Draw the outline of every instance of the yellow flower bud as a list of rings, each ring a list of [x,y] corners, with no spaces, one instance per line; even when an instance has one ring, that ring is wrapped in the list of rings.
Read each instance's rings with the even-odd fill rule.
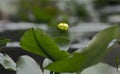
[[[69,29],[69,25],[67,23],[61,22],[63,23],[59,23],[57,26],[58,29],[62,31],[67,31]]]

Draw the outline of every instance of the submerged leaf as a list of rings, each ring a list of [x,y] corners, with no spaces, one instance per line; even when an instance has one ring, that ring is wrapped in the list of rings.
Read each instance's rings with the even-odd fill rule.
[[[81,71],[86,68],[98,63],[99,62],[100,62],[103,57],[108,51],[107,46],[108,48],[109,43],[114,39],[118,37],[120,30],[118,25],[114,25],[116,26],[113,26],[104,30],[103,30],[100,32],[94,37],[86,48],[84,48],[84,51],[77,53],[75,53],[69,57],[65,59],[49,64],[47,67],[44,68],[54,71],[59,72],[74,72]]]
[[[26,50],[35,54],[46,57],[52,60],[53,61],[59,60],[64,58],[68,56],[69,54],[67,52],[59,50],[59,48],[54,40],[49,36],[42,30],[37,28],[33,28],[31,29],[30,29],[26,32],[25,33],[22,38],[21,41],[21,47]]]

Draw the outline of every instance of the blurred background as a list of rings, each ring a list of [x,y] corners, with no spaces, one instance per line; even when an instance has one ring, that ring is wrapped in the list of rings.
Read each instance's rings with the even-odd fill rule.
[[[57,31],[56,26],[59,22],[65,22],[69,24],[70,28],[70,30],[64,36],[71,40],[71,44],[69,52],[71,52],[77,49],[79,49],[85,46],[97,32],[110,26],[116,24],[120,24],[120,0],[0,0],[0,37],[4,37],[12,40],[9,42],[2,52],[5,53],[9,54],[15,61],[21,55],[25,54],[29,54],[31,56],[38,59],[36,60],[39,61],[39,57],[30,53],[24,51],[20,49],[19,42],[21,37],[26,30],[32,27],[39,27],[46,31],[49,34],[54,37],[55,36],[59,36],[59,32]],[[108,63],[109,64],[114,66],[115,64],[115,60],[116,56],[120,56],[119,51],[120,53],[120,46],[117,46],[111,53],[107,55],[103,61]]]
[[[0,19],[3,20],[7,20],[13,22],[24,22],[41,23],[45,23],[50,24],[53,20],[56,21],[64,21],[62,20],[69,22],[71,24],[73,24],[81,22],[102,22],[115,23],[119,23],[119,14],[120,10],[119,3],[120,5],[120,0],[73,0],[75,1],[71,0],[0,0]]]
[[[46,31],[51,32],[52,36],[53,34],[56,35],[52,32],[55,32],[56,25],[60,22],[65,22],[69,24],[70,28],[69,33],[72,34],[68,37],[73,40],[77,38],[74,38],[81,35],[77,35],[81,33],[91,32],[92,33],[89,35],[93,36],[93,34],[92,32],[97,32],[101,30],[110,26],[110,25],[119,24],[120,22],[120,0],[0,0],[0,32],[2,33],[4,32],[9,33],[8,35],[8,39],[9,38],[13,41],[19,40],[21,35],[22,35],[22,32],[27,29],[34,26],[39,27]],[[11,36],[9,32],[10,32],[10,31],[15,32],[16,32],[15,36],[13,33]],[[73,31],[75,35],[73,35],[72,35]],[[8,32],[6,32],[7,30]],[[12,38],[13,36],[13,40]],[[54,31],[51,31],[52,30]]]

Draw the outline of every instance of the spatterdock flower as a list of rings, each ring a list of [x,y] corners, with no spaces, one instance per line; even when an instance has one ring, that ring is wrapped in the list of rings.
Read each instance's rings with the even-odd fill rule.
[[[61,22],[63,23],[59,23],[57,26],[57,28],[61,31],[67,31],[69,29],[69,25],[67,23]]]

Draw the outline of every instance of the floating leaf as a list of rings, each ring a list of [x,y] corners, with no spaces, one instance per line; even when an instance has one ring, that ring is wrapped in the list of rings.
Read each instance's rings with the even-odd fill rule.
[[[51,63],[52,61],[46,58],[47,59],[44,59],[43,63],[43,67],[44,67]],[[45,69],[44,70],[44,74],[50,74],[50,71]]]
[[[98,63],[100,64],[97,64],[88,68],[84,70],[81,74],[119,74],[119,73],[116,69],[115,67],[112,67],[107,64],[102,63]]]
[[[84,51],[77,53],[75,53],[69,57],[65,59],[49,64],[46,68],[47,69],[58,72],[74,72],[81,71],[86,68],[93,65],[98,63],[99,62],[100,62],[103,57],[108,51],[107,46],[108,48],[109,43],[114,39],[118,37],[120,30],[118,25],[115,25],[100,32],[94,37],[86,48],[84,48]]]
[[[0,53],[0,63],[5,69],[16,70],[16,64],[7,54],[3,55],[4,54]]]
[[[21,47],[26,50],[30,52],[34,53],[38,55],[46,57],[52,60],[53,61],[59,60],[64,58],[68,56],[69,54],[68,53],[64,51],[60,51],[59,48],[53,39],[49,36],[42,30],[37,28],[34,29],[33,27],[32,29],[30,29],[26,32],[25,33],[22,38],[21,41]]]
[[[43,73],[40,67],[31,57],[27,56],[22,56],[18,59],[17,63],[17,67],[16,74],[43,74]]]

